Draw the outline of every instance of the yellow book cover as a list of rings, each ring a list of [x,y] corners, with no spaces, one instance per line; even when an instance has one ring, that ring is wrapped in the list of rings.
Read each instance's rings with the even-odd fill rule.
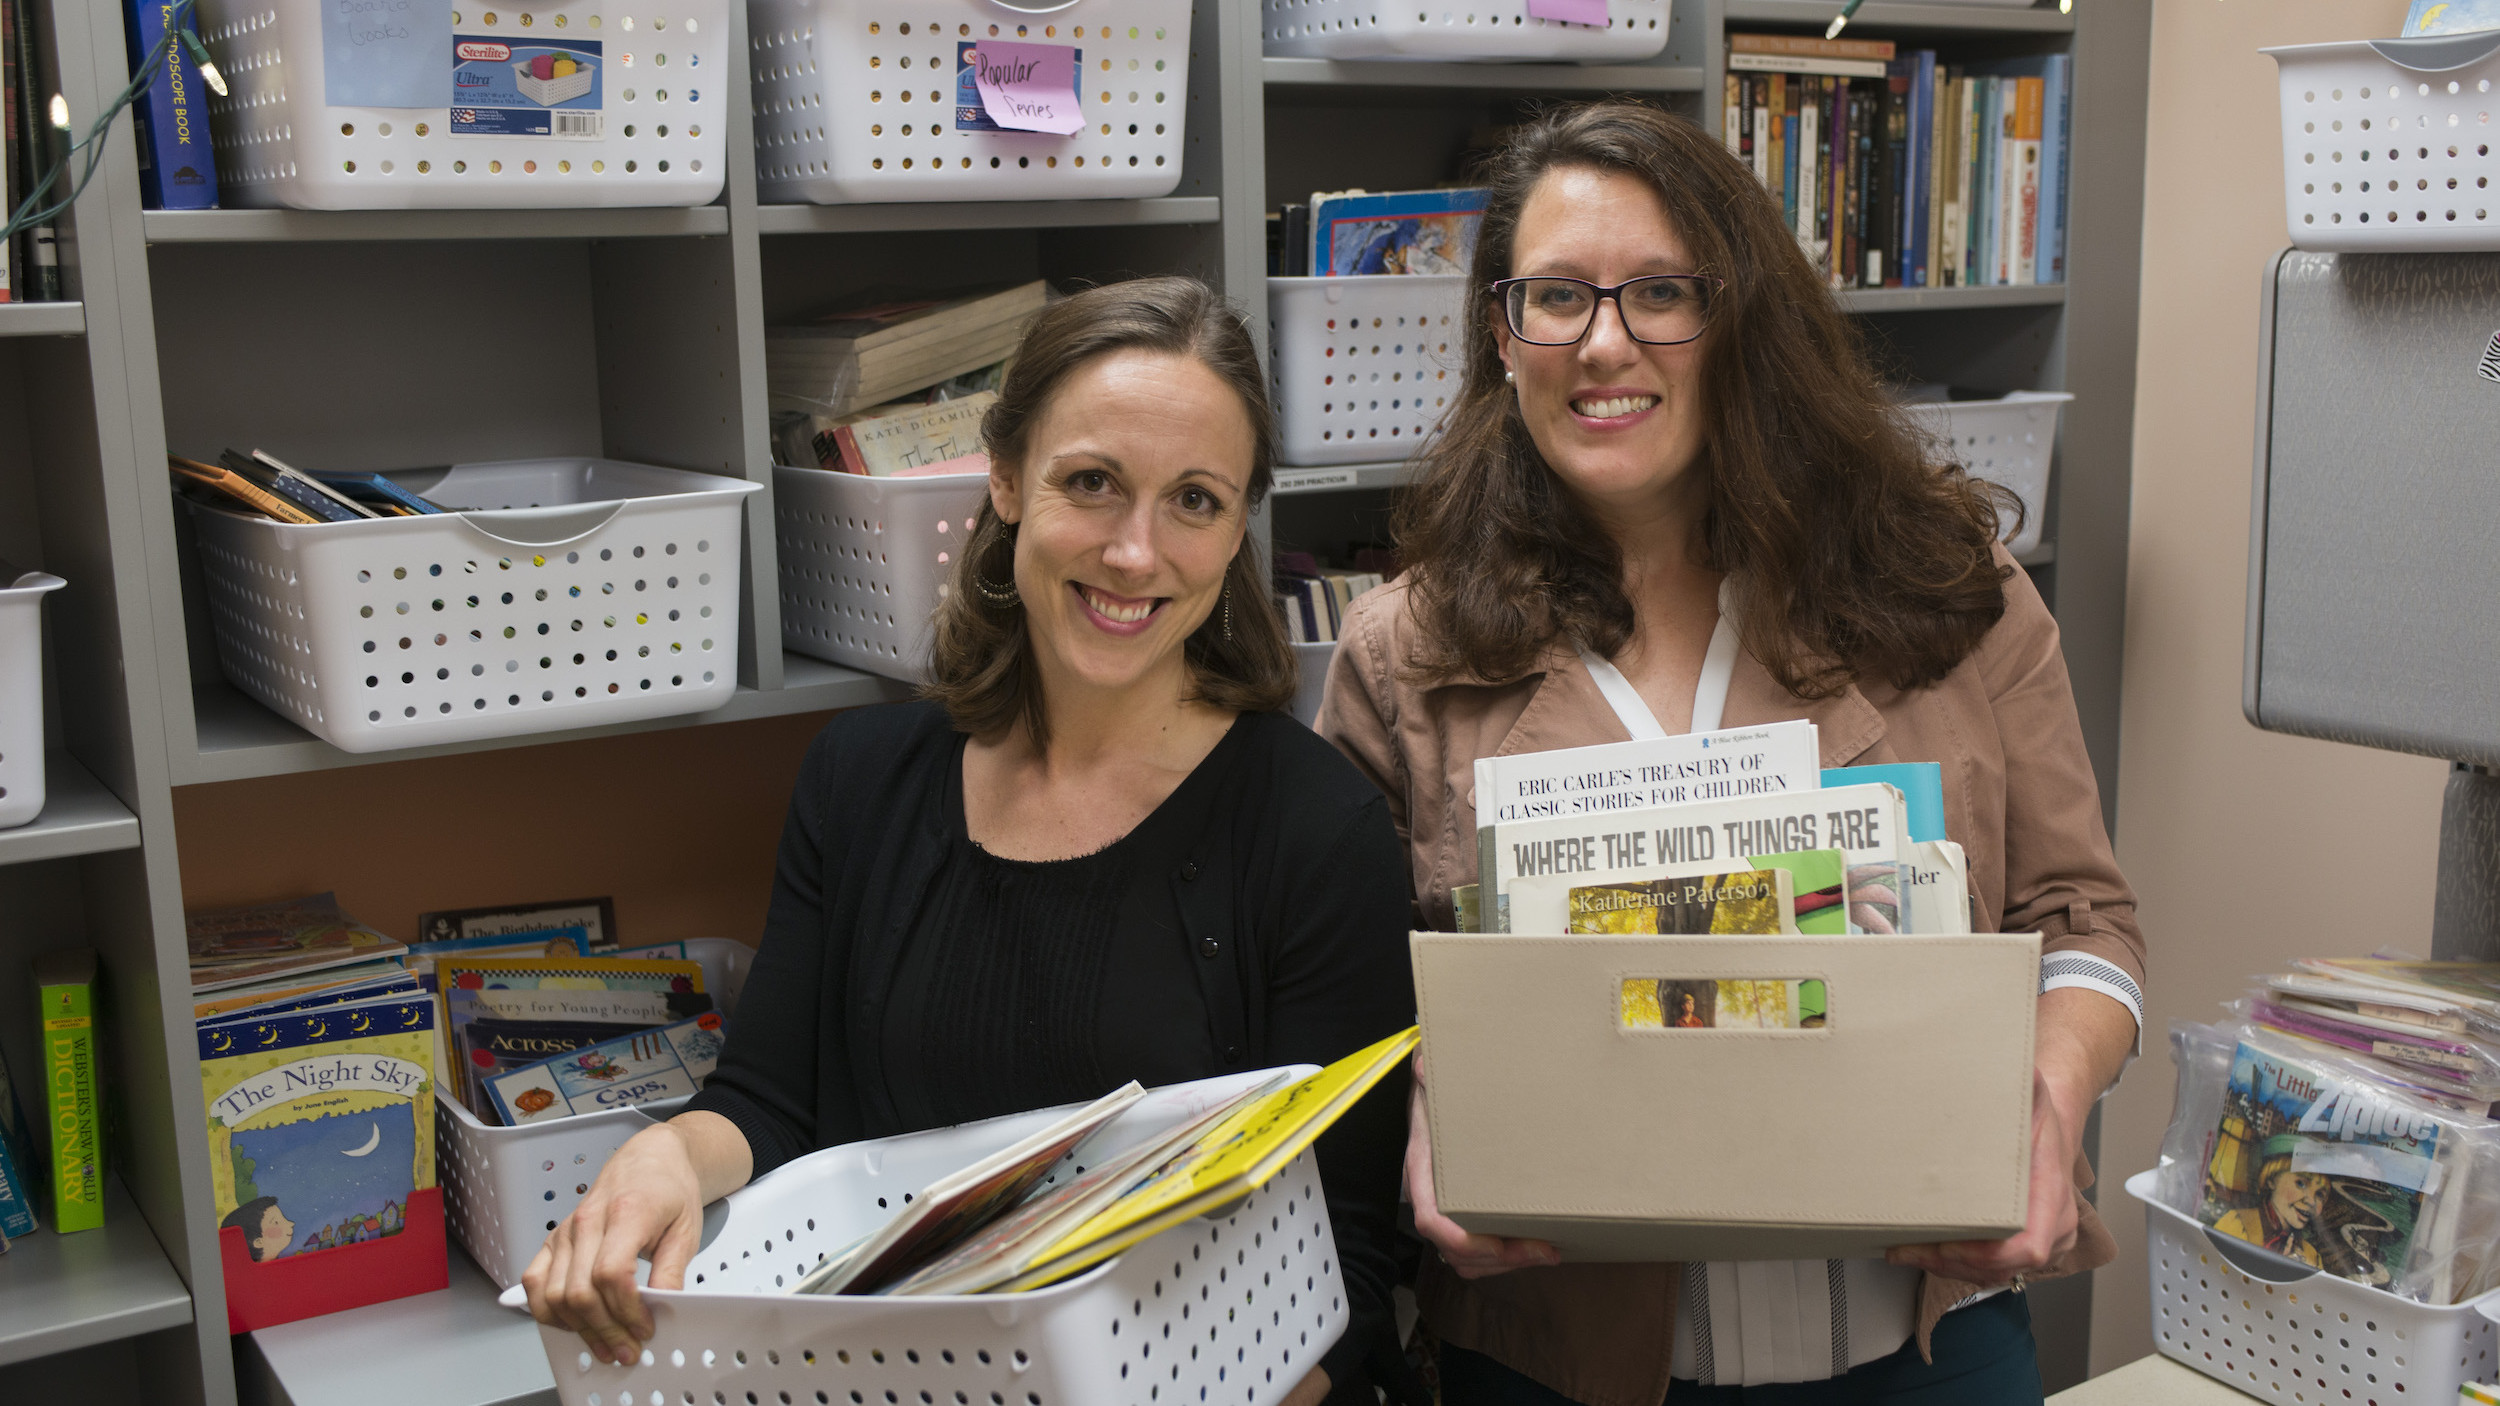
[[[1185,1219],[1250,1194],[1276,1174],[1412,1051],[1420,1041],[1420,1028],[1414,1026],[1250,1104],[1211,1128],[1193,1147],[1041,1253],[1034,1268],[1003,1286],[1006,1292],[1032,1288],[1069,1276]]]
[[[407,1227],[411,1196],[436,1187],[432,1096],[433,1005],[416,995],[387,997],[310,1010],[205,1022],[197,1029],[214,1201],[220,1223],[242,1229],[246,1251],[255,1263],[396,1236]]]

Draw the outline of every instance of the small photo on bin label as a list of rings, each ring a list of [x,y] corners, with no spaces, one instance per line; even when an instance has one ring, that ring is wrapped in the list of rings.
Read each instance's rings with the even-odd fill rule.
[[[527,136],[596,140],[604,135],[602,76],[604,60],[599,41],[535,42],[518,43],[494,36],[454,34],[449,126],[452,135]]]
[[[1619,1008],[1621,1027],[1632,1030],[1732,1029],[1769,1030],[1824,1028],[1829,1011],[1826,981],[1813,978],[1755,978],[1685,979],[1636,977],[1620,981]]]

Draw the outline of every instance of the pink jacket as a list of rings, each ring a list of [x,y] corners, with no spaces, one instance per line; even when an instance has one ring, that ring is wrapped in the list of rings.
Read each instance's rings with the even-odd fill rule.
[[[1978,930],[2042,933],[2045,953],[2084,952],[2118,965],[2141,985],[2146,961],[2132,894],[2112,856],[2053,618],[2026,574],[2017,569],[2006,584],[2007,612],[1974,652],[1937,685],[1908,693],[1874,682],[1813,702],[1790,695],[1750,655],[1739,656],[1721,720],[1727,728],[1805,717],[1817,723],[1824,767],[1915,761],[1942,763],[1947,832],[1965,847]],[[1626,740],[1626,732],[1566,640],[1550,645],[1538,672],[1499,686],[1468,678],[1421,687],[1399,676],[1406,642],[1417,628],[1400,582],[1368,593],[1353,604],[1331,666],[1317,727],[1382,788],[1408,852],[1420,926],[1453,929],[1452,888],[1477,881],[1472,763],[1478,758]],[[1426,1319],[1443,1340],[1486,1353],[1586,1406],[1653,1406],[1666,1395],[1677,1272],[1670,1265],[1570,1264],[1466,1282],[1429,1257],[1418,1290]],[[2115,1243],[2082,1192],[2092,1173],[2080,1159],[2075,1170],[2081,1227],[2075,1249],[2041,1278],[2092,1269],[2114,1258]],[[1930,1277],[1923,1283],[1917,1339],[1923,1352],[1936,1319],[1975,1287]]]

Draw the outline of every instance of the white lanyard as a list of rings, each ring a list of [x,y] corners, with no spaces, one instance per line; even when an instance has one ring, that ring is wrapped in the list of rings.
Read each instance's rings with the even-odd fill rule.
[[[1719,730],[1737,653],[1738,639],[1727,609],[1727,591],[1724,582],[1721,589],[1721,609],[1709,642],[1695,691],[1689,732],[1699,733]],[[1669,735],[1629,681],[1615,665],[1575,642],[1575,649],[1598,688],[1634,741],[1658,739]]]

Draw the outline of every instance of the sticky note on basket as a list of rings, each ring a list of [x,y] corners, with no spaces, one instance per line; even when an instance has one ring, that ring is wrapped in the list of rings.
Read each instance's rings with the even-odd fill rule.
[[[1535,18],[1588,25],[1604,29],[1609,23],[1608,0],[1526,0],[1528,14]]]
[[[970,70],[982,115],[994,128],[1068,135],[1077,131],[1084,123],[1077,81],[1078,51],[1070,46],[987,40],[959,46],[959,66]]]
[[[324,100],[332,106],[395,107],[443,107],[450,82],[452,35],[450,6],[425,0],[327,0],[321,6]]]

